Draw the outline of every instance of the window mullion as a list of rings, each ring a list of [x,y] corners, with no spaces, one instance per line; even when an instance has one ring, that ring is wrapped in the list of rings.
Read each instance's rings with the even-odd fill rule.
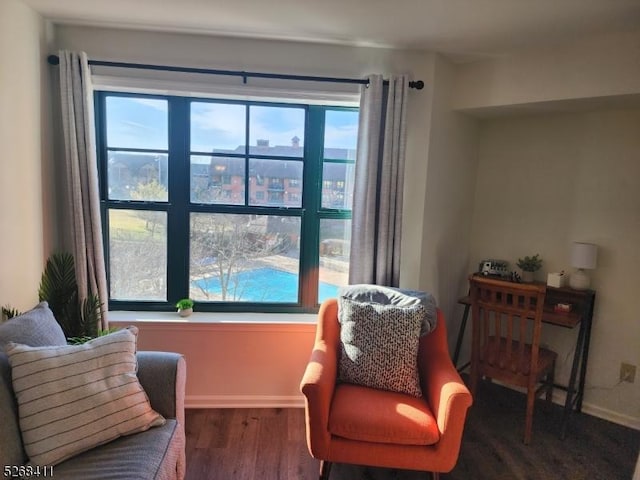
[[[303,177],[303,215],[302,222],[300,262],[301,278],[301,302],[305,310],[314,310],[318,301],[319,242],[319,223],[318,212],[320,208],[320,200],[322,176],[322,156],[324,133],[324,109],[317,106],[309,106],[307,116],[307,123],[305,129],[305,163]]]
[[[167,245],[167,300],[171,305],[181,298],[189,297],[189,233],[190,177],[189,135],[190,117],[190,103],[188,99],[183,97],[169,97],[169,191]]]
[[[94,92],[95,127],[97,134],[95,135],[96,141],[97,158],[104,160],[98,162],[98,174],[100,205],[101,222],[103,241],[103,251],[107,282],[107,289],[110,297],[110,267],[109,254],[110,256],[109,241],[108,206],[108,190],[107,186],[108,178],[106,130],[106,97],[104,92]],[[102,299],[103,302],[108,299]]]
[[[246,105],[245,112],[245,155],[244,159],[245,165],[245,177],[244,181],[245,185],[245,192],[244,205],[247,206],[249,205],[250,193],[250,160],[249,156],[250,150],[250,105]]]

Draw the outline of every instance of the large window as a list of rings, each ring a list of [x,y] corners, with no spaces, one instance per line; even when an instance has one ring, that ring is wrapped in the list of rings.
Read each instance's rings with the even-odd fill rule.
[[[143,309],[172,310],[175,301],[186,296],[197,300],[199,310],[313,311],[322,300],[335,295],[339,286],[347,284],[358,111],[352,108],[100,92],[96,93],[97,138],[105,242],[111,309]]]

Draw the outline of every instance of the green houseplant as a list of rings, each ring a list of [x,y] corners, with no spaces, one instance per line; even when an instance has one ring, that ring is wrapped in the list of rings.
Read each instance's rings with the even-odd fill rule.
[[[70,253],[53,253],[47,261],[38,290],[39,302],[46,301],[56,320],[60,325],[68,342],[72,344],[83,343],[91,339],[113,332],[115,328],[104,330],[100,330],[101,310],[101,303],[97,295],[91,295],[83,300],[79,300],[74,258]],[[7,305],[1,308],[2,320],[13,318],[23,313]]]
[[[193,311],[194,301],[189,298],[185,298],[180,300],[175,304],[178,310],[178,314],[183,317],[189,316]]]
[[[517,265],[522,271],[522,277],[523,281],[529,282],[533,281],[534,272],[540,269],[542,265],[542,260],[539,255],[540,254],[536,254],[532,256],[526,256],[523,258],[518,258]]]
[[[49,306],[68,339],[77,338],[94,338],[98,336],[101,317],[101,304],[97,295],[91,295],[82,301],[79,296],[73,255],[62,252],[52,254],[49,258],[42,275],[38,293],[40,301],[47,301]]]
[[[0,308],[0,323],[4,321],[20,315],[23,313],[9,305],[6,305]]]

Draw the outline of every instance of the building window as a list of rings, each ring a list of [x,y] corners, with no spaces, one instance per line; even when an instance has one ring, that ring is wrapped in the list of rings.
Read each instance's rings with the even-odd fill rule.
[[[299,203],[301,199],[300,200],[300,195],[297,193],[288,193],[287,196],[288,202],[293,203]]]
[[[106,92],[96,92],[96,117],[101,196],[111,309],[172,310],[175,301],[186,296],[196,300],[198,310],[312,311],[326,298],[336,295],[338,286],[347,285],[353,179],[358,119],[358,109],[313,105],[221,100]]]

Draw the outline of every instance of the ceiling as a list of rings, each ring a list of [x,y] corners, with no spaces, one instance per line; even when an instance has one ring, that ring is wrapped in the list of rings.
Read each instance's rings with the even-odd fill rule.
[[[515,49],[545,46],[576,40],[587,35],[640,30],[640,0],[349,0],[43,0],[21,0],[55,23],[157,30],[255,38],[278,39],[350,45],[428,50],[441,52],[457,62],[504,54]]]

